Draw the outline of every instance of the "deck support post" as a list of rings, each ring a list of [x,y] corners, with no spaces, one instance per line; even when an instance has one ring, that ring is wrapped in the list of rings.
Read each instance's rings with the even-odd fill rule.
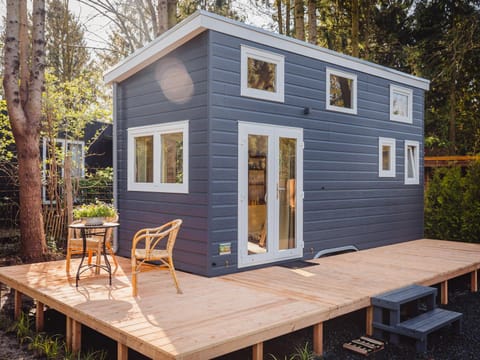
[[[447,305],[448,303],[448,280],[446,280],[441,283],[441,304],[443,305]]]
[[[366,333],[368,336],[372,336],[373,334],[373,306],[370,306],[366,308]]]
[[[128,360],[128,348],[126,345],[119,342],[117,342],[117,360]]]
[[[252,348],[252,359],[255,360],[263,360],[263,342],[255,344],[254,344]]]
[[[80,351],[81,347],[81,323],[80,323],[69,317],[67,317],[66,332],[66,340],[67,348],[71,350],[72,352],[77,353]]]
[[[479,271],[475,270],[471,272],[471,284],[470,289],[471,287],[471,292],[477,292],[478,290],[478,272]]]
[[[43,331],[44,327],[44,305],[42,302],[38,301],[36,303],[36,324],[36,331],[39,332]]]
[[[19,319],[22,311],[22,293],[19,291],[15,289],[14,294],[14,319],[17,320]]]
[[[313,353],[319,356],[323,356],[323,323],[319,323],[313,326]]]

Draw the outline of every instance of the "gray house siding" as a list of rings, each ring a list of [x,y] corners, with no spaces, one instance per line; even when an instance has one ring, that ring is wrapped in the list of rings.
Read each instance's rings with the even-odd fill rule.
[[[165,57],[145,68],[126,80],[117,85],[117,127],[118,151],[117,158],[118,192],[117,198],[121,225],[119,233],[119,255],[130,256],[132,238],[137,230],[147,227],[156,227],[175,218],[181,218],[184,222],[179,233],[175,249],[175,264],[179,269],[205,275],[207,271],[208,251],[208,200],[209,180],[208,117],[207,102],[208,84],[207,53],[208,33],[203,33]],[[127,129],[133,127],[158,124],[189,119],[189,194],[131,191],[127,191]],[[185,67],[193,82],[194,90],[192,97],[184,103],[175,103],[168,100],[160,87],[156,72],[158,68],[173,59],[179,60]]]
[[[404,185],[404,140],[418,141],[423,150],[423,90],[413,89],[413,125],[389,120],[389,88],[391,81],[306,57],[267,47],[210,30],[209,56],[210,62],[210,136],[211,172],[209,202],[210,225],[209,230],[209,246],[211,259],[208,275],[217,275],[237,271],[237,257],[238,121],[242,121],[299,127],[304,129],[304,258],[311,258],[320,250],[348,245],[354,245],[361,249],[416,239],[423,236],[423,171],[420,175],[420,185]],[[279,103],[240,96],[240,45],[246,45],[285,55],[285,103]],[[326,67],[333,68],[356,74],[358,78],[358,113],[354,115],[326,110]],[[392,178],[378,178],[378,137],[396,138],[396,176]],[[231,241],[232,255],[218,255],[218,244]],[[423,170],[423,154],[420,150],[420,169]],[[302,114],[305,107],[311,108],[310,115]]]

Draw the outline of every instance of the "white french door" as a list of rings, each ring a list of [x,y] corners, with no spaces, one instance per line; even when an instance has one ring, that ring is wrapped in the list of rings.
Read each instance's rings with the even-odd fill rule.
[[[303,252],[303,129],[288,127],[243,122],[239,122],[239,153],[238,172],[239,176],[238,187],[239,200],[238,209],[238,266],[242,267],[301,257]]]

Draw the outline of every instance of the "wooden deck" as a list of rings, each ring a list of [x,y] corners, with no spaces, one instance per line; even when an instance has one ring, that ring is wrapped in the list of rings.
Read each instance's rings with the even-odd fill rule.
[[[37,301],[40,307],[45,305],[67,315],[67,340],[73,349],[78,349],[80,343],[81,325],[86,325],[118,342],[118,359],[126,359],[129,347],[153,359],[206,359],[226,354],[245,347],[253,346],[253,358],[262,359],[262,345],[264,341],[310,326],[314,326],[314,349],[322,353],[323,321],[367,307],[367,333],[370,332],[371,315],[370,298],[375,295],[414,283],[425,285],[441,284],[442,303],[447,303],[447,280],[460,275],[471,274],[472,291],[477,291],[477,271],[480,266],[480,245],[464,243],[422,239],[410,242],[314,260],[316,265],[298,269],[275,266],[214,278],[208,278],[177,272],[183,295],[178,295],[168,271],[150,271],[139,275],[139,297],[131,297],[130,274],[130,261],[119,258],[120,266],[109,287],[107,275],[83,274],[77,289],[74,277],[66,278],[64,261],[6,267],[0,268],[0,281]],[[43,320],[40,311],[37,320],[40,328]],[[72,269],[76,269],[77,263],[73,262]]]

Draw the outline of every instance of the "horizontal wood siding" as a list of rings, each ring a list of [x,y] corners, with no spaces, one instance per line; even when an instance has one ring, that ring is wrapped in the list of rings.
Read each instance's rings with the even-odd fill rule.
[[[420,238],[423,234],[423,114],[424,95],[422,90],[413,89],[413,124],[389,121],[389,81],[369,75],[330,65],[327,66],[356,74],[358,78],[358,115],[352,115],[326,110],[326,63],[257,44],[215,32],[210,32],[210,133],[211,169],[209,207],[210,218],[209,240],[211,259],[209,275],[217,275],[237,271],[237,220],[238,182],[237,166],[238,120],[304,128],[304,243],[304,258],[311,258],[320,250],[348,245],[354,245],[361,249]],[[241,44],[271,51],[285,56],[285,103],[279,103],[240,96],[240,48]],[[396,178],[378,178],[378,141],[379,137],[396,138]],[[412,140],[420,142],[420,185],[404,185],[404,140]],[[218,255],[218,244],[229,241],[232,245],[232,255]],[[310,114],[304,115],[304,107],[310,107]]]
[[[208,212],[208,160],[207,63],[207,33],[203,33],[183,46],[118,85],[117,98],[117,126],[118,152],[117,156],[118,184],[118,203],[121,226],[119,230],[119,255],[130,256],[131,241],[135,232],[144,227],[155,227],[175,218],[181,218],[184,222],[179,233],[174,255],[175,266],[180,269],[206,275]],[[127,191],[127,128],[183,120],[189,120],[189,194]],[[175,61],[182,63],[192,80],[194,89],[192,97],[179,103],[168,100],[159,84],[160,70],[167,74],[173,69],[167,66]],[[175,87],[177,83],[175,78],[170,78],[171,87]]]

